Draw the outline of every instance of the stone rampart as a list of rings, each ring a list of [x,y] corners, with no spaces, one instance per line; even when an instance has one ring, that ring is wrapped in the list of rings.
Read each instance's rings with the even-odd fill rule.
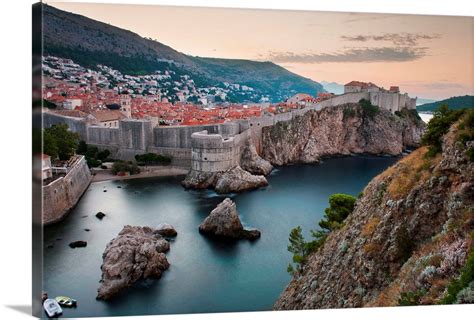
[[[120,146],[120,132],[119,128],[109,128],[97,126],[89,126],[88,129],[88,136],[87,143],[99,146]]]
[[[43,127],[45,128],[50,127],[57,124],[67,124],[71,131],[76,132],[79,134],[81,140],[88,141],[88,125],[86,119],[82,118],[78,118],[59,115],[49,112],[43,112]]]
[[[221,172],[233,168],[239,164],[239,158],[235,155],[240,154],[240,146],[241,140],[236,141],[234,137],[227,138],[223,138],[221,134],[210,134],[206,131],[192,133],[191,168],[192,170],[204,172]]]
[[[73,208],[86,190],[91,181],[92,177],[86,162],[84,156],[77,156],[77,160],[76,162],[65,176],[55,180],[49,184],[42,187],[43,195],[43,224],[50,224],[59,221],[64,218],[71,208]]]
[[[119,122],[119,128],[108,128],[92,125],[87,122],[87,118],[76,118],[57,115],[49,112],[44,114],[44,127],[59,123],[67,123],[71,130],[79,133],[81,138],[89,144],[95,145],[102,149],[110,149],[111,157],[124,160],[133,160],[135,155],[150,152],[171,156],[173,160],[172,164],[176,166],[192,167],[193,157],[193,134],[207,132],[211,145],[213,140],[212,135],[219,135],[223,145],[228,145],[227,138],[233,138],[233,141],[251,140],[258,153],[261,153],[262,128],[274,125],[279,122],[289,121],[311,110],[319,110],[328,107],[351,103],[356,103],[363,99],[370,100],[372,104],[376,105],[394,112],[406,107],[410,109],[415,108],[416,100],[411,98],[404,94],[385,92],[353,92],[334,97],[308,106],[302,109],[297,109],[287,113],[273,114],[264,111],[263,116],[217,124],[192,126],[155,126],[156,124],[149,120],[126,119]],[[235,153],[240,150],[235,147],[231,153]],[[215,166],[210,164],[210,169]],[[230,159],[228,163],[233,163]],[[238,154],[234,157],[239,158]],[[228,151],[222,151],[224,154]],[[240,141],[237,145],[241,145]]]

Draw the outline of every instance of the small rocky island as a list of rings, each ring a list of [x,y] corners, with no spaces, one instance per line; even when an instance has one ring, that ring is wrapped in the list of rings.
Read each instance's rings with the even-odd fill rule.
[[[260,238],[261,232],[255,229],[249,230],[243,228],[237,211],[235,202],[228,198],[227,198],[219,204],[216,208],[212,210],[208,217],[203,221],[199,227],[199,231],[202,233],[234,239],[245,239],[254,240]]]
[[[126,225],[120,232],[117,237],[110,241],[103,254],[102,275],[98,292],[97,299],[108,300],[112,298],[125,289],[130,287],[136,282],[143,279],[153,278],[157,279],[161,277],[162,273],[170,267],[165,254],[170,248],[169,242],[162,237],[163,229],[155,229],[148,227],[140,227]],[[176,231],[171,232],[172,226],[166,225],[167,234],[176,234]]]

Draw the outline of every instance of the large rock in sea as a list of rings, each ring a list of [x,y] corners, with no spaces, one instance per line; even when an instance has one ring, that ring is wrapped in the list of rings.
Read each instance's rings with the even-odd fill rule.
[[[103,254],[103,263],[101,267],[102,273],[101,282],[98,292],[97,299],[109,300],[123,290],[131,286],[138,280],[152,278],[160,278],[163,272],[169,268],[169,264],[164,253],[169,250],[169,244],[154,228],[132,226],[126,225],[120,232],[117,237],[109,242]]]
[[[269,185],[267,179],[261,175],[254,175],[247,171],[243,170],[239,165],[233,168],[223,172],[200,172],[192,170],[189,172],[182,184],[186,188],[204,189],[209,188],[214,188],[217,193],[222,193],[241,192]]]
[[[203,221],[199,227],[200,232],[217,236],[238,239],[242,238],[252,240],[254,240],[260,237],[260,231],[256,230],[248,230],[244,229],[241,222],[234,202],[231,199],[227,198],[216,207],[216,208],[212,210],[208,217]]]

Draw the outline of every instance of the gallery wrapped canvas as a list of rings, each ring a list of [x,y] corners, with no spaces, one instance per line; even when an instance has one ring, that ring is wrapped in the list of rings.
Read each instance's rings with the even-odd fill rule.
[[[34,133],[33,288],[34,314],[39,317],[87,317],[224,312],[408,306],[474,303],[474,82],[473,41],[474,18],[467,17],[213,8],[87,3],[50,2],[33,6]]]

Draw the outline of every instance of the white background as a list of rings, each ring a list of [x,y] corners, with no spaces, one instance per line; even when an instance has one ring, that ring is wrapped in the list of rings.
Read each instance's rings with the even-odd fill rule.
[[[31,311],[31,155],[31,6],[34,2],[30,0],[10,0],[2,2],[1,16],[0,61],[0,120],[1,153],[0,158],[1,199],[0,248],[0,319],[28,319]],[[396,0],[391,1],[371,0],[328,0],[322,1],[286,0],[230,0],[222,1],[216,0],[130,1],[101,1],[99,2],[142,3],[180,5],[316,10],[364,12],[377,12],[474,16],[474,6],[471,0],[430,1],[426,0]],[[129,317],[125,319],[293,319],[349,319],[354,320],[411,319],[430,319],[471,318],[474,314],[474,305],[468,306],[452,306],[385,308],[283,312],[271,312],[169,316]]]

